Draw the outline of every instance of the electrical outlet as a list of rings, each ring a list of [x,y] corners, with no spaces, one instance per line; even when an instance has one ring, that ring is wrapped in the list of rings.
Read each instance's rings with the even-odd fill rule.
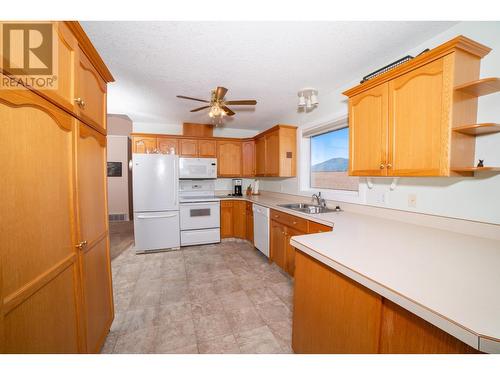
[[[408,207],[412,208],[416,208],[417,204],[417,198],[416,194],[409,194],[408,197]]]

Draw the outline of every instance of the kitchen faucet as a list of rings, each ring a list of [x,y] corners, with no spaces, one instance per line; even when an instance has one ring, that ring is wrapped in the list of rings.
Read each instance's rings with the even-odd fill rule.
[[[318,192],[318,194],[313,194],[312,197],[313,202],[316,199],[318,206],[322,207],[326,207],[326,201],[321,196],[321,192]]]

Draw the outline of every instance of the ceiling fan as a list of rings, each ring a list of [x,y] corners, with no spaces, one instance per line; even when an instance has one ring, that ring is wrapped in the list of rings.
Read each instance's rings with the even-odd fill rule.
[[[227,88],[223,87],[218,87],[212,91],[210,100],[207,100],[190,97],[179,95],[176,96],[179,98],[197,101],[201,102],[208,103],[208,105],[196,108],[189,112],[197,112],[204,109],[210,108],[209,113],[210,118],[221,118],[226,115],[231,116],[235,115],[235,112],[226,105],[256,105],[258,101],[254,100],[223,100],[228,90]]]

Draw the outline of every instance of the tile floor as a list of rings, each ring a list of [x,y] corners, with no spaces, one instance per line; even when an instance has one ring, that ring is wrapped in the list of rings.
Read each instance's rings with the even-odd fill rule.
[[[112,261],[115,305],[115,319],[101,353],[291,353],[291,328],[293,281],[273,264],[269,264],[266,257],[245,242],[231,241],[213,245],[187,247],[176,251],[137,255],[129,248]]]
[[[109,222],[110,244],[110,253],[111,259],[113,259],[120,255],[124,251],[130,247],[134,242],[133,221],[117,221],[115,222]]]

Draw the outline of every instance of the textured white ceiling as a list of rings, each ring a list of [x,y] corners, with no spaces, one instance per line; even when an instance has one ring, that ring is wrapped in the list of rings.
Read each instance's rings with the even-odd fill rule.
[[[211,89],[219,85],[229,88],[227,99],[255,99],[259,102],[255,108],[233,106],[237,116],[225,120],[227,127],[236,128],[263,129],[271,126],[296,109],[298,90],[304,87],[318,88],[321,106],[321,95],[329,92],[368,73],[367,66],[383,66],[403,53],[455,24],[451,22],[168,22],[131,22],[91,21],[82,25],[116,79],[115,83],[109,85],[108,112],[128,115],[133,121],[172,124],[186,122],[209,122],[207,111],[189,113],[200,103],[175,98],[176,94],[208,99]]]

